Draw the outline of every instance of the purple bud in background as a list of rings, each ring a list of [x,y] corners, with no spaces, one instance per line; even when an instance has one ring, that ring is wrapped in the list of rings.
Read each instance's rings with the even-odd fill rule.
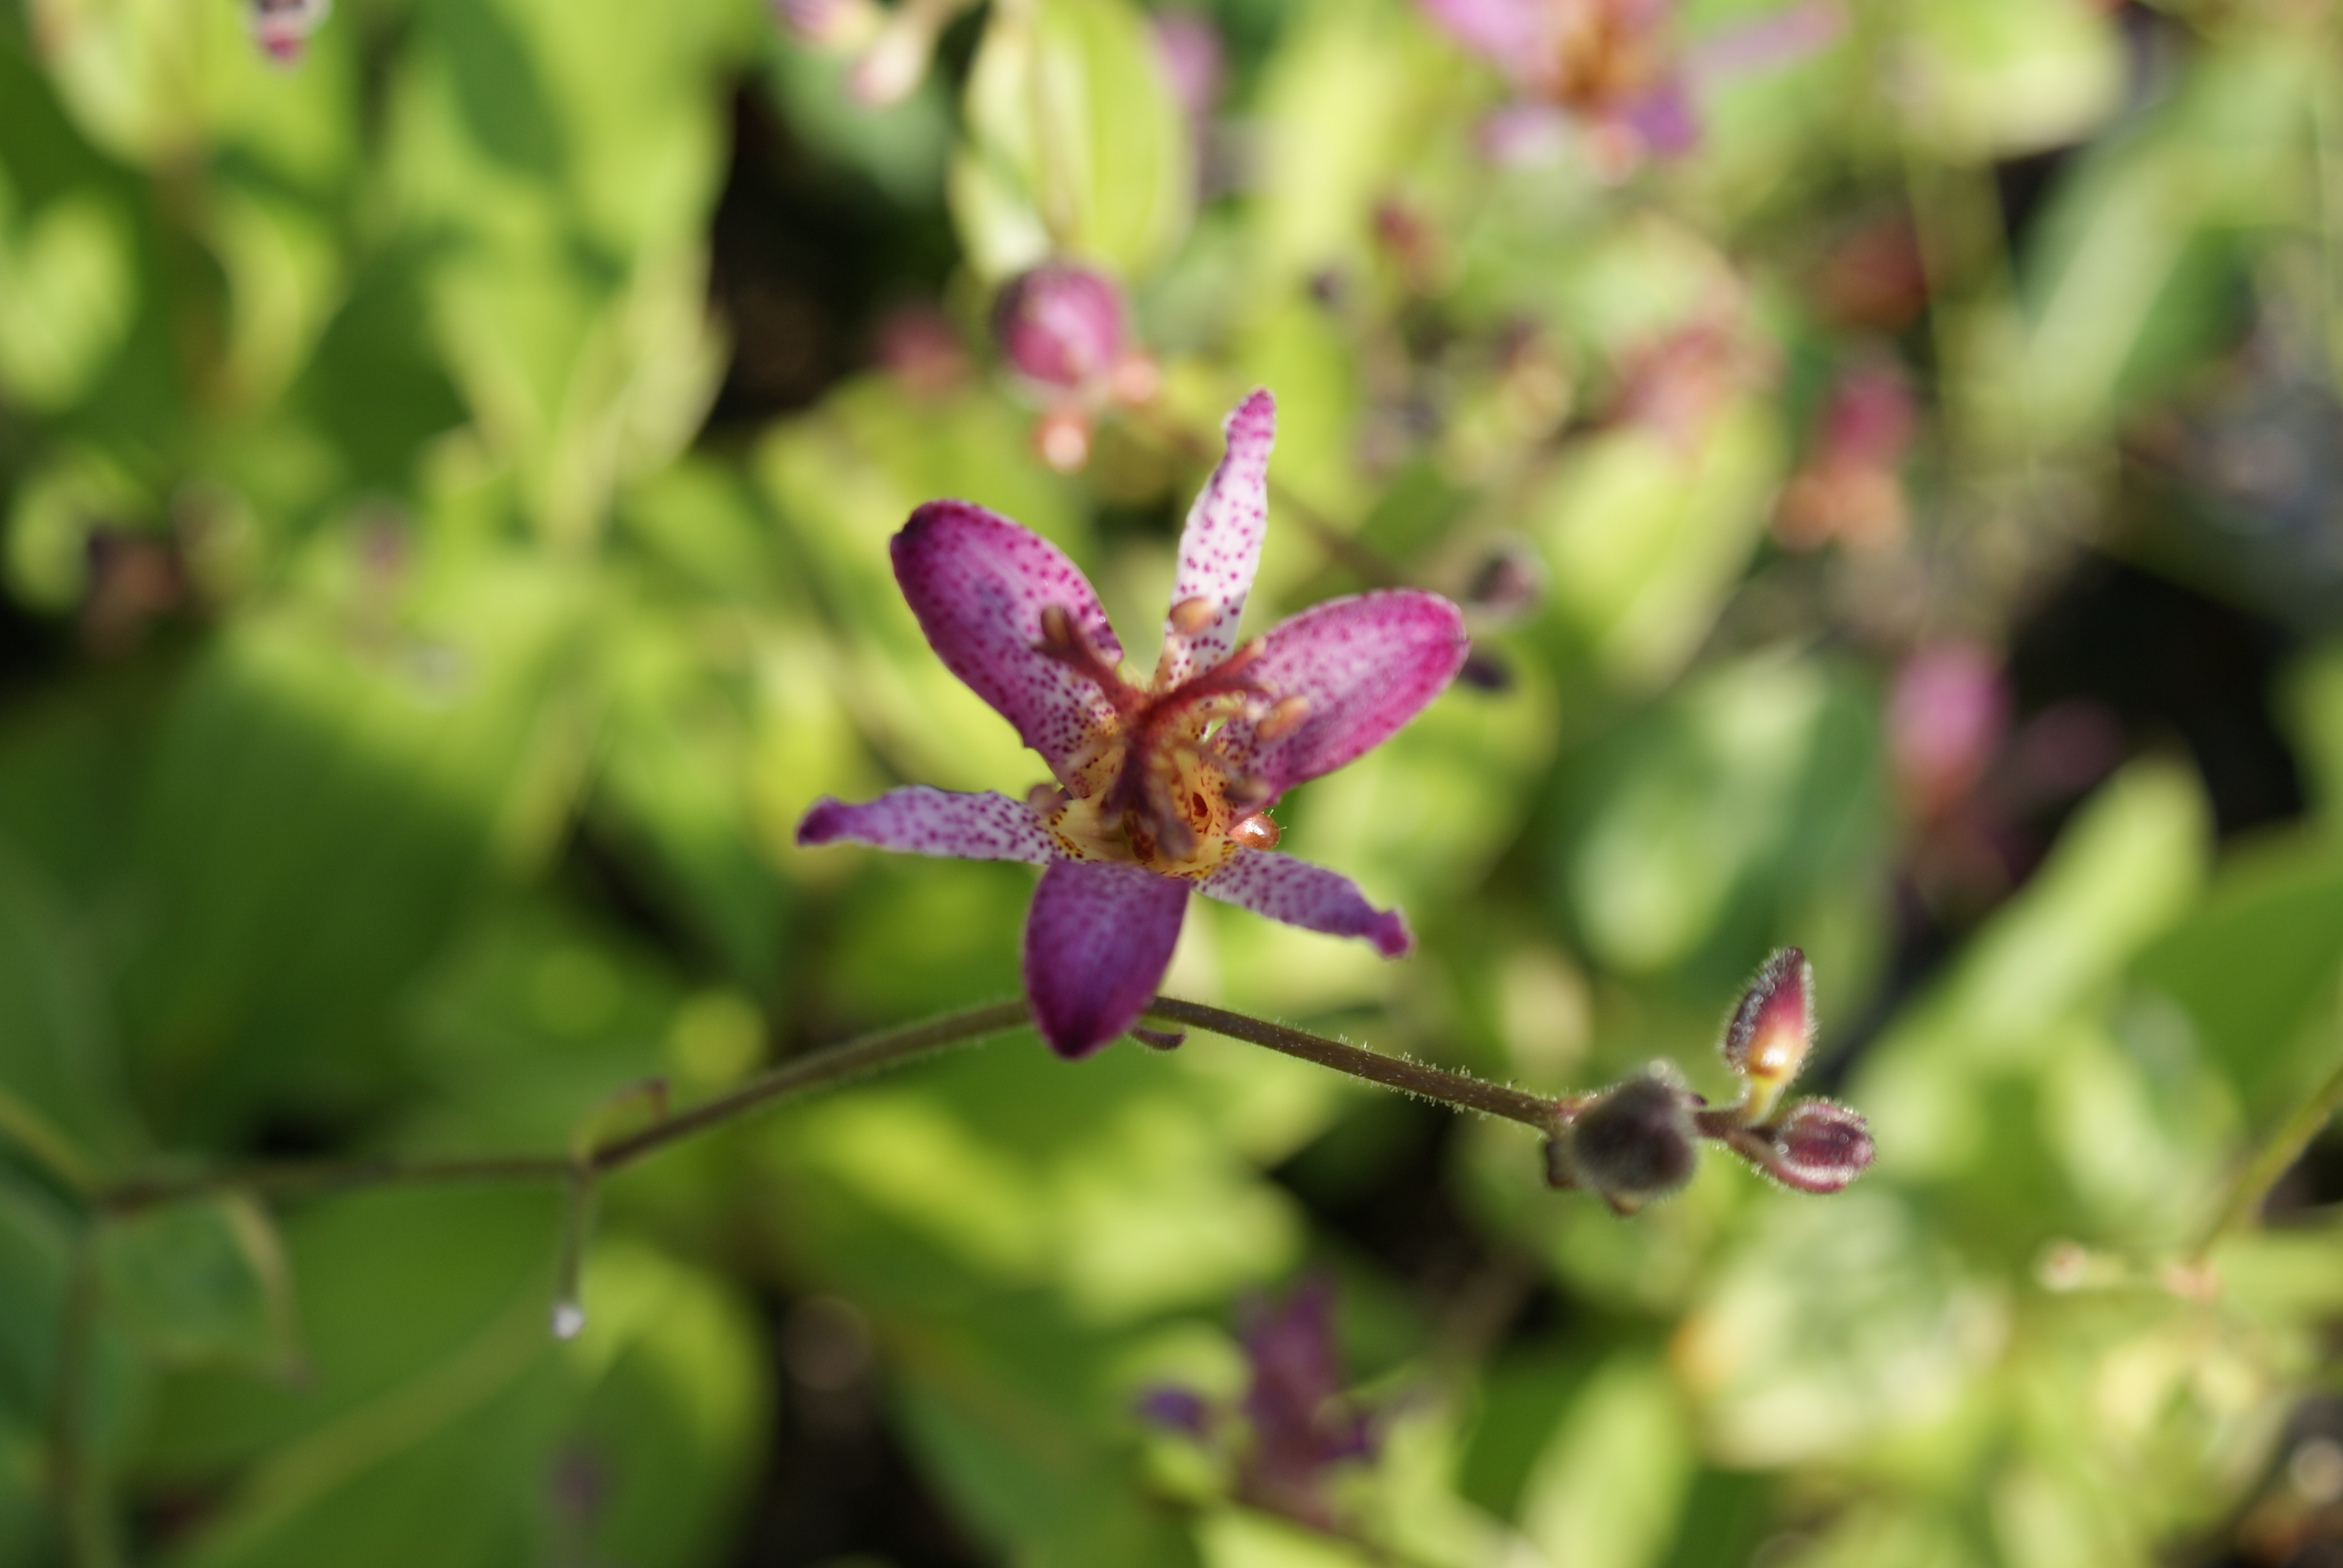
[[[1939,815],[1970,791],[1999,747],[2008,725],[2009,698],[1996,660],[1982,648],[1965,642],[1946,642],[1916,651],[1898,673],[1887,707],[1888,749],[1896,778],[1915,815],[1926,820]]]
[[[307,40],[326,20],[330,11],[330,0],[250,0],[246,10],[247,26],[257,45],[274,62],[286,67],[297,64],[306,47]]]
[[[1205,1400],[1192,1390],[1175,1385],[1160,1385],[1145,1392],[1136,1402],[1136,1412],[1141,1419],[1152,1426],[1194,1437],[1202,1436],[1210,1422],[1212,1412]]]
[[[1695,1168],[1697,1135],[1692,1119],[1693,1096],[1654,1069],[1604,1091],[1581,1111],[1568,1131],[1569,1163],[1577,1181],[1600,1192],[1617,1212],[1631,1212],[1652,1199],[1674,1191],[1688,1181]]]
[[[1462,598],[1465,606],[1495,624],[1510,624],[1535,612],[1546,593],[1548,576],[1543,558],[1525,541],[1513,539],[1501,542],[1474,571]]]
[[[1845,1189],[1872,1163],[1875,1150],[1864,1118],[1854,1110],[1823,1100],[1807,1100],[1795,1104],[1775,1128],[1752,1131],[1755,1139],[1765,1140],[1764,1147],[1744,1147],[1760,1167],[1789,1187],[1809,1193],[1834,1193]]]
[[[1125,343],[1124,314],[1120,292],[1111,281],[1089,269],[1065,265],[1045,265],[1028,271],[1008,284],[994,300],[992,328],[1002,355],[1020,375],[1041,385],[1071,390],[1090,389],[1106,381],[1122,356]]]
[[[1212,21],[1200,13],[1183,9],[1166,9],[1151,14],[1149,21],[1155,54],[1193,131],[1200,134],[1220,99],[1225,71],[1224,51],[1220,35]]]

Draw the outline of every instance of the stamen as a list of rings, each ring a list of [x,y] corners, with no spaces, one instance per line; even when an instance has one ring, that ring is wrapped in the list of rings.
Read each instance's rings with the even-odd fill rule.
[[[1065,607],[1053,603],[1042,606],[1039,618],[1041,640],[1033,646],[1034,651],[1066,666],[1092,682],[1119,714],[1129,714],[1143,705],[1146,698],[1122,678],[1119,669],[1094,647]]]
[[[1220,606],[1202,595],[1183,599],[1171,608],[1168,618],[1172,628],[1182,636],[1192,637],[1208,626],[1218,611]]]
[[[1273,798],[1274,792],[1265,780],[1251,776],[1231,775],[1226,778],[1223,787],[1223,797],[1232,809],[1249,816],[1257,812]]]
[[[1238,843],[1251,849],[1264,850],[1274,849],[1282,836],[1278,824],[1265,815],[1255,813],[1238,821],[1229,831],[1229,837]]]
[[[1279,700],[1255,726],[1254,734],[1257,739],[1264,742],[1272,741],[1290,732],[1301,723],[1309,712],[1311,704],[1305,696],[1294,694]]]
[[[1051,816],[1069,803],[1071,798],[1065,790],[1051,782],[1039,782],[1031,787],[1025,796],[1025,804],[1038,816],[1045,818]]]
[[[1041,650],[1060,654],[1088,652],[1087,644],[1078,636],[1070,612],[1061,605],[1052,603],[1044,606],[1040,612],[1040,625],[1043,639]]]

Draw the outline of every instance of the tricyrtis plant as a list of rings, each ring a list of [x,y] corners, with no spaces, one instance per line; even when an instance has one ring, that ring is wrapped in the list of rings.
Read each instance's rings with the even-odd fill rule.
[[[91,1192],[101,1212],[126,1213],[216,1192],[417,1181],[554,1181],[569,1190],[552,1324],[566,1338],[587,1322],[578,1292],[596,1183],[608,1173],[762,1106],[1030,1021],[1059,1056],[1087,1057],[1124,1033],[1165,1050],[1200,1027],[1447,1104],[1523,1123],[1545,1137],[1550,1182],[1592,1190],[1623,1215],[1685,1184],[1703,1141],[1718,1142],[1789,1187],[1835,1192],[1869,1165],[1873,1146],[1857,1113],[1822,1101],[1781,1103],[1813,1039],[1812,975],[1795,948],[1769,959],[1726,1023],[1721,1051],[1743,1090],[1733,1104],[1710,1107],[1664,1062],[1599,1092],[1552,1096],[1501,1085],[1213,1007],[1156,995],[1193,892],[1313,931],[1364,940],[1387,959],[1409,953],[1413,938],[1398,910],[1378,909],[1344,876],[1275,851],[1280,830],[1269,813],[1289,789],[1352,761],[1403,727],[1452,681],[1470,651],[1457,607],[1421,588],[1383,589],[1321,603],[1247,640],[1238,635],[1266,526],[1273,400],[1257,390],[1227,417],[1225,453],[1190,511],[1153,672],[1134,676],[1092,588],[1069,558],[1038,536],[970,502],[937,501],[920,508],[890,544],[897,580],[939,658],[1015,728],[1051,771],[1021,797],[907,786],[860,805],[820,800],[799,826],[800,845],[850,841],[925,855],[1028,861],[1043,869],[1023,933],[1024,1004],[996,1003],[809,1054],[705,1103],[672,1111],[659,1082],[622,1090],[579,1125],[568,1154],[248,1168],[213,1173],[160,1173]]]
[[[1273,851],[1280,831],[1268,813],[1287,789],[1346,764],[1392,735],[1449,684],[1468,648],[1460,611],[1437,595],[1408,588],[1328,601],[1242,643],[1236,633],[1262,548],[1274,407],[1265,390],[1250,396],[1226,420],[1227,451],[1187,517],[1158,660],[1145,680],[1123,673],[1122,650],[1089,582],[1054,546],[1002,518],[960,501],[923,506],[891,543],[897,578],[930,644],[948,667],[1009,721],[1052,773],[1021,801],[998,794],[952,795],[915,785],[860,806],[820,801],[798,831],[804,845],[850,839],[892,849],[970,859],[1026,860],[1045,868],[1025,930],[1023,970],[1037,1030],[1061,1056],[1084,1056],[1135,1022],[1168,965],[1192,890],[1312,930],[1366,939],[1387,958],[1405,953],[1413,940],[1398,912],[1375,910],[1346,878]]]

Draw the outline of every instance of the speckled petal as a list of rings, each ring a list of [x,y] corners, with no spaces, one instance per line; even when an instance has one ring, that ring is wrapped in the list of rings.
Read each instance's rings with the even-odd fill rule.
[[[1236,645],[1237,627],[1259,563],[1267,510],[1267,467],[1275,432],[1275,403],[1267,389],[1256,389],[1224,419],[1225,454],[1192,504],[1180,540],[1177,569],[1169,604],[1173,610],[1195,599],[1210,608],[1183,631],[1176,618],[1166,620],[1162,674],[1174,680],[1223,660]]]
[[[921,785],[894,789],[871,801],[850,805],[826,797],[813,804],[797,829],[797,844],[809,847],[844,840],[903,852],[982,860],[1015,860],[1046,866],[1058,857],[1052,838],[1024,802],[994,792],[954,793]]]
[[[1400,911],[1375,910],[1348,878],[1306,861],[1272,851],[1242,849],[1201,883],[1198,889],[1207,896],[1296,927],[1332,935],[1365,939],[1385,958],[1402,957],[1413,948],[1413,937]]]
[[[1172,953],[1192,884],[1118,862],[1060,860],[1051,863],[1041,879],[1024,931],[1023,976],[1037,1030],[1052,1050],[1069,1060],[1087,1055],[1129,1029],[1153,994]]]
[[[1112,710],[1095,684],[1034,650],[1041,639],[1041,612],[1052,603],[1064,608],[1089,642],[1111,665],[1122,653],[1093,590],[1077,567],[1053,545],[1004,518],[969,503],[946,500],[921,506],[890,543],[897,581],[934,651],[950,669],[1007,719],[1062,779],[1067,761]]]
[[[1263,654],[1249,669],[1276,700],[1300,695],[1307,703],[1298,721],[1262,740],[1251,719],[1232,719],[1222,732],[1222,743],[1236,769],[1260,779],[1274,793],[1339,767],[1389,738],[1445,687],[1463,662],[1469,647],[1459,610],[1443,598],[1419,590],[1394,588],[1323,602],[1270,630]]]
[[[1523,57],[1537,43],[1542,33],[1538,0],[1418,0],[1419,8],[1435,24],[1473,52],[1496,63],[1512,74],[1524,68]]]

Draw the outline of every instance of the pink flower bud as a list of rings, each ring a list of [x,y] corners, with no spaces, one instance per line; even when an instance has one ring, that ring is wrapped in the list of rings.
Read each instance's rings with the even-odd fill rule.
[[[1008,284],[996,298],[992,315],[993,333],[1005,358],[1022,376],[1041,385],[1071,390],[1091,389],[1111,376],[1123,355],[1125,334],[1123,307],[1119,290],[1106,277],[1087,269],[1065,265],[1046,265],[1030,270]]]
[[[275,64],[289,66],[297,63],[308,38],[326,20],[330,11],[330,0],[248,0],[246,11],[247,26],[256,45]]]
[[[1574,1183],[1597,1191],[1618,1212],[1631,1212],[1650,1200],[1676,1191],[1689,1181],[1696,1162],[1697,1135],[1691,1117],[1694,1097],[1655,1068],[1601,1092],[1579,1112],[1567,1131],[1565,1170]]]
[[[1926,820],[1940,815],[1975,787],[2001,745],[2008,725],[2009,696],[1996,660],[1985,649],[1965,642],[1946,642],[1916,652],[1899,671],[1887,706],[1887,743],[1894,771],[1914,814]]]
[[[1800,948],[1789,947],[1774,953],[1759,970],[1727,1023],[1719,1049],[1726,1065],[1745,1082],[1745,1105],[1751,1120],[1761,1120],[1805,1064],[1814,1033],[1812,970]]]
[[[1800,1101],[1772,1129],[1752,1129],[1735,1141],[1762,1169],[1792,1189],[1811,1193],[1833,1193],[1844,1190],[1872,1163],[1875,1149],[1864,1118],[1853,1110],[1821,1099]]]

